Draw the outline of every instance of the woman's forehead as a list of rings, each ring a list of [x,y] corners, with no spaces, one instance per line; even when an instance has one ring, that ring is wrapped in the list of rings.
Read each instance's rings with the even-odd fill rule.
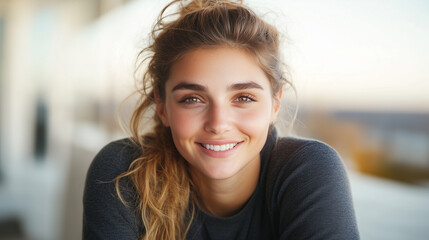
[[[264,73],[255,60],[255,58],[247,52],[238,48],[218,47],[220,48],[204,48],[194,50],[186,54],[172,66],[167,83],[167,88],[177,88],[177,85],[182,83],[199,85],[205,87],[209,87],[214,84],[223,85],[227,88],[234,86],[237,88],[249,87],[249,82],[252,87],[258,86],[262,89],[267,88],[269,82]]]

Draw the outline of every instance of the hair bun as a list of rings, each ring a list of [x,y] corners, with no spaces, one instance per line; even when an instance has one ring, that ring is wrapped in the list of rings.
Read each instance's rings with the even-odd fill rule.
[[[225,5],[237,4],[242,4],[242,1],[220,0],[196,0],[188,1],[181,0],[177,1],[180,2],[180,7],[179,12],[181,16],[183,16],[193,12],[200,11],[204,9],[208,9],[216,6]]]

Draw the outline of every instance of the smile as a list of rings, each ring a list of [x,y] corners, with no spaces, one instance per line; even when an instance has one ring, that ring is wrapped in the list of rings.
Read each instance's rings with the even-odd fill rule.
[[[200,143],[202,144],[200,145],[209,150],[216,151],[226,151],[231,149],[235,147],[238,143],[234,143],[228,144],[218,145],[204,144]]]

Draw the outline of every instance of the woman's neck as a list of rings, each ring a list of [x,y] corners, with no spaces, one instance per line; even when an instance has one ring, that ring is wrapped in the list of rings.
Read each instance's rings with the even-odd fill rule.
[[[220,217],[228,217],[238,213],[249,199],[255,190],[258,182],[260,169],[260,159],[256,159],[251,162],[237,174],[232,177],[225,179],[212,179],[191,170],[191,174],[194,182],[196,185],[200,200],[199,205],[204,211],[212,215]]]

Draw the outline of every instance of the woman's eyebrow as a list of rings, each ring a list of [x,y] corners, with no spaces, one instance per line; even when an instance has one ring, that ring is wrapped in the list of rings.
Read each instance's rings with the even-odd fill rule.
[[[176,91],[177,90],[185,89],[199,91],[206,91],[207,89],[207,88],[201,85],[197,84],[183,82],[178,84],[174,87],[173,86],[172,92]]]
[[[233,84],[228,87],[228,90],[237,90],[250,89],[254,88],[257,89],[264,90],[262,86],[255,82],[251,81],[250,82],[240,83]]]
[[[228,90],[230,91],[234,91],[248,89],[257,89],[264,90],[262,86],[255,82],[251,81],[250,82],[231,84],[233,85],[228,86]],[[198,91],[207,91],[207,87],[198,84],[182,82],[173,87],[172,92],[183,89]]]

